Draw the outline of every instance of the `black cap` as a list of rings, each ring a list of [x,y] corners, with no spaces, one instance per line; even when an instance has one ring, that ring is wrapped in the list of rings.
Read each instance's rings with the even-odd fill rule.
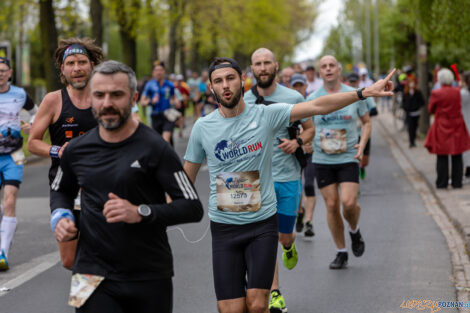
[[[208,70],[209,80],[212,81],[211,76],[212,72],[216,70],[221,68],[225,68],[229,67],[234,69],[238,72],[241,77],[242,73],[242,72],[241,68],[237,62],[233,59],[225,57],[216,57],[211,63]]]
[[[11,70],[10,62],[7,58],[1,57],[0,58],[0,64],[6,64]]]
[[[348,82],[357,82],[359,79],[359,75],[357,73],[353,72],[354,73],[350,73],[347,77]]]
[[[308,67],[307,65],[306,71],[311,70],[315,71],[315,67],[311,65],[309,65]]]

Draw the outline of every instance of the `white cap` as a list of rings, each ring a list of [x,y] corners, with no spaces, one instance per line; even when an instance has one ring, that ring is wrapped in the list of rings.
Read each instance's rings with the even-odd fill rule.
[[[369,74],[368,73],[368,72],[367,68],[363,67],[365,68],[360,68],[359,70],[359,74],[360,76],[365,75]]]

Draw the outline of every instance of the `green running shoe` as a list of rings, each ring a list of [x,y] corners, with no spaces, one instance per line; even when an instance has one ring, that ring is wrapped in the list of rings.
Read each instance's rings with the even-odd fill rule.
[[[5,271],[9,269],[9,265],[8,264],[7,259],[3,250],[1,250],[0,257],[0,271]]]
[[[287,313],[287,309],[284,298],[283,297],[277,290],[273,290],[271,293],[271,298],[269,304],[269,312],[272,313]]]
[[[290,270],[294,268],[296,266],[298,259],[298,255],[295,244],[293,242],[289,250],[287,250],[281,245],[283,250],[283,254],[282,256],[283,262],[286,268]]]
[[[362,166],[359,170],[359,175],[361,180],[364,180],[366,177],[366,172],[365,168],[362,168]]]

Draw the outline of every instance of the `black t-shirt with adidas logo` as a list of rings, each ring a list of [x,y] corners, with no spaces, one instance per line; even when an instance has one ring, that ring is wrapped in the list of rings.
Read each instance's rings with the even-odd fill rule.
[[[170,145],[156,132],[141,123],[137,129],[130,137],[119,143],[109,143],[101,139],[98,128],[94,128],[87,133],[71,140],[61,159],[60,169],[51,186],[51,211],[60,208],[73,208],[74,199],[81,187],[81,215],[78,227],[80,232],[73,272],[78,273],[100,275],[113,280],[146,280],[173,277],[173,267],[172,256],[166,232],[167,226],[183,223],[196,222],[202,218],[203,210],[195,189],[184,171],[179,158]],[[152,210],[151,217],[140,223],[135,224],[119,223],[107,223],[102,211],[110,191],[135,205],[148,204]],[[165,192],[171,197],[173,202],[166,204]]]

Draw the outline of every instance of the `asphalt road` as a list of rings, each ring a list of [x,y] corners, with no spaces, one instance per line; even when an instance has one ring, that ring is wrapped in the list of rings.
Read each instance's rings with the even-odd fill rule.
[[[424,206],[419,196],[407,180],[403,172],[392,157],[386,142],[378,132],[374,132],[372,142],[372,156],[366,179],[361,185],[361,195],[359,200],[362,210],[360,225],[366,244],[365,254],[360,258],[356,258],[350,253],[349,267],[344,270],[334,271],[327,269],[335,254],[335,249],[326,223],[324,202],[319,196],[314,217],[315,237],[308,241],[299,233],[296,243],[299,253],[299,264],[290,272],[281,265],[280,270],[281,290],[285,297],[290,313],[312,312],[325,313],[373,313],[412,312],[418,309],[399,308],[404,300],[455,301],[455,288],[451,279],[451,265],[448,248],[443,236]],[[9,260],[11,268],[8,272],[0,272],[0,287],[18,286],[8,291],[0,292],[0,313],[58,313],[75,312],[66,305],[70,282],[70,272],[61,268],[59,264],[56,244],[48,226],[49,217],[47,176],[48,160],[26,166],[17,207],[19,223]],[[196,243],[186,242],[180,230],[173,228],[168,230],[175,261],[174,294],[174,313],[199,312],[216,312],[216,302],[212,280],[211,242],[210,230],[202,240],[209,223],[207,216],[200,223],[180,226],[189,241],[201,240]],[[202,167],[196,186],[207,212],[208,186],[208,172]],[[181,156],[184,151],[186,140],[177,140],[176,148]],[[441,309],[445,313],[458,311],[449,309]],[[347,238],[348,247],[351,241]]]

